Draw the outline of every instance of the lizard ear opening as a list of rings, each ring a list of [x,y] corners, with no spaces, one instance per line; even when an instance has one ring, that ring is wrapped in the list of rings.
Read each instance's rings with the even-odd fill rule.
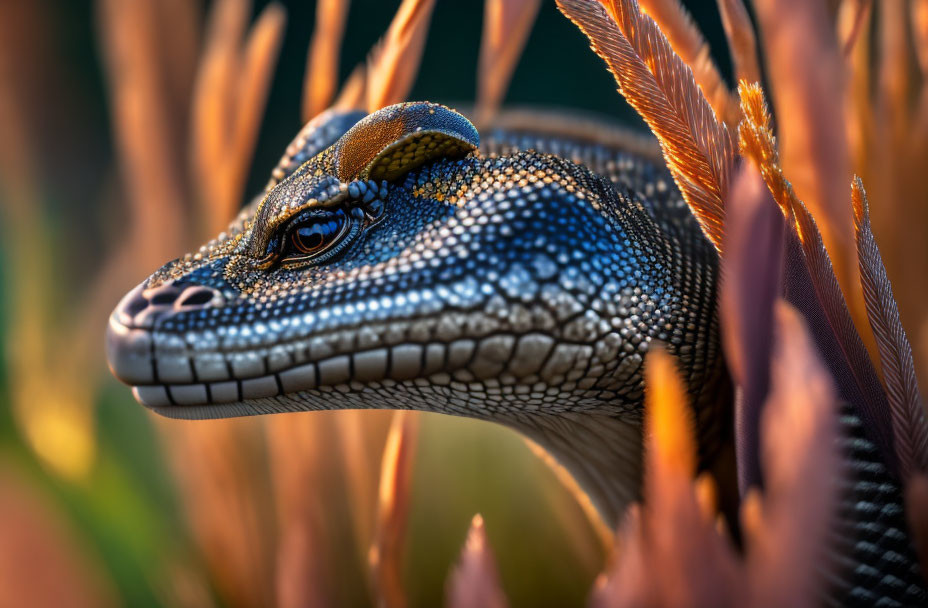
[[[462,115],[441,105],[425,102],[413,102],[389,106],[371,114],[359,122],[340,138],[334,147],[336,173],[339,181],[348,182],[357,179],[383,180],[392,181],[426,163],[436,160],[462,158],[479,146],[479,136],[475,127]]]

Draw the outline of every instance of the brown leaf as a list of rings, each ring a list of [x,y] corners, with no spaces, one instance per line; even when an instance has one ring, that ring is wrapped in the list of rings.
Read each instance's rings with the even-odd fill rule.
[[[900,320],[897,305],[870,225],[869,206],[861,180],[856,177],[852,183],[852,196],[861,279],[868,317],[878,346],[892,419],[895,440],[894,444],[903,479],[907,479],[917,470],[928,471],[928,426],[917,382],[912,349]]]
[[[508,603],[501,587],[495,558],[488,542],[482,517],[478,513],[472,520],[465,545],[462,551],[457,565],[446,582],[446,605],[450,608],[506,608]]]
[[[651,18],[641,14],[633,0],[604,0],[605,6],[593,0],[558,0],[558,6],[590,39],[593,50],[603,58],[616,80],[620,92],[645,120],[661,144],[665,159],[682,194],[697,218],[703,231],[716,247],[721,249],[725,198],[729,183],[729,176],[735,157],[734,144],[724,123],[719,121],[694,80],[692,71],[673,50],[669,42]]]

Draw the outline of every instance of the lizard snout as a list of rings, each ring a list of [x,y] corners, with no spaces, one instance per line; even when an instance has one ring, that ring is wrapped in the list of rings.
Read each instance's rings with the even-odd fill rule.
[[[151,332],[162,318],[178,312],[192,312],[209,307],[222,305],[223,297],[218,290],[205,286],[168,282],[153,288],[146,288],[143,283],[130,291],[119,303],[110,317],[106,335],[107,358],[112,372],[122,381],[131,385],[142,385],[157,382],[152,357],[152,339]]]

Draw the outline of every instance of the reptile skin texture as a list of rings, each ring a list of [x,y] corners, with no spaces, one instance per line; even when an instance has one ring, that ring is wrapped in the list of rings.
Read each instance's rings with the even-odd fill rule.
[[[418,409],[498,422],[520,431],[549,450],[576,477],[609,523],[616,523],[627,503],[637,498],[641,472],[642,359],[652,343],[659,340],[678,361],[693,400],[703,463],[708,463],[731,431],[730,396],[719,342],[716,300],[717,254],[703,236],[658,156],[629,152],[631,136],[574,138],[547,127],[496,129],[481,139],[465,117],[442,106],[422,102],[391,106],[373,114],[325,113],[304,128],[288,149],[266,189],[216,240],[158,270],[122,300],[110,318],[106,344],[111,368],[145,406],[172,418],[209,418],[321,409],[366,408]],[[927,597],[906,532],[899,486],[891,479],[852,411],[842,413],[847,468],[839,529],[834,531],[838,567],[828,568],[833,590],[825,600],[832,605],[920,605]]]

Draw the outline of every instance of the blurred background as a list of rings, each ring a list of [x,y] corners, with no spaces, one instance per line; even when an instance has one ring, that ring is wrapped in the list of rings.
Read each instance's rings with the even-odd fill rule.
[[[438,605],[474,513],[482,514],[511,605],[579,605],[603,567],[607,535],[562,477],[514,433],[488,424],[428,415],[395,417],[389,412],[291,414],[262,419],[204,422],[169,421],[150,415],[106,372],[102,342],[106,317],[121,295],[160,265],[217,233],[247,196],[258,191],[306,116],[304,86],[308,50],[318,18],[315,2],[126,0],[0,2],[0,373],[0,605],[147,606],[370,605],[375,594],[413,605]],[[506,104],[577,108],[641,127],[579,31],[544,0],[506,96]],[[475,96],[483,16],[482,2],[437,1],[421,65],[409,98],[471,105]],[[400,2],[355,0],[350,3],[334,86],[337,91],[388,28]],[[729,64],[722,29],[714,4],[687,2],[725,72]]]

